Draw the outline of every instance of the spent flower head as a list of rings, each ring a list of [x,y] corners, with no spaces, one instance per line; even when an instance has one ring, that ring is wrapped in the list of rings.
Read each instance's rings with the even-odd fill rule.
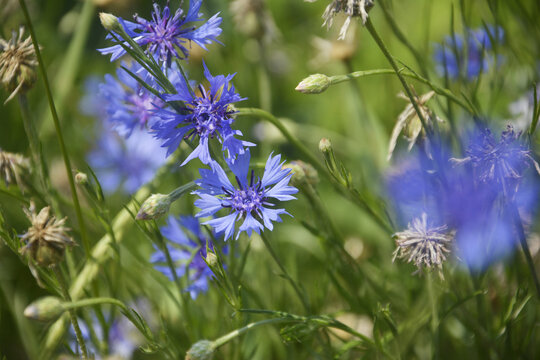
[[[5,102],[11,100],[17,93],[25,91],[32,87],[37,77],[35,68],[38,64],[33,44],[30,36],[23,40],[24,36],[24,28],[20,27],[19,32],[13,31],[11,40],[7,40],[0,38],[0,81],[6,88],[11,93]]]
[[[199,13],[203,0],[194,0],[189,2],[189,8],[186,14],[180,7],[173,15],[168,5],[162,9],[155,2],[151,21],[135,15],[135,23],[117,17],[118,22],[128,36],[140,46],[145,49],[149,55],[156,57],[169,68],[173,58],[186,59],[189,55],[189,43],[192,41],[206,50],[206,45],[217,42],[217,38],[222,32],[220,26],[222,19],[216,14],[201,26],[195,26],[195,23],[203,21],[202,14]],[[107,48],[99,49],[102,54],[111,54],[111,61],[115,61],[126,53],[125,48],[118,44]],[[111,34],[106,37],[112,39]],[[125,46],[129,46],[126,41]]]
[[[30,160],[20,154],[5,152],[0,150],[0,179],[2,179],[7,186],[15,182],[18,186],[22,186],[21,176],[26,172],[30,171]]]
[[[21,235],[21,241],[26,244],[21,248],[20,252],[24,255],[28,254],[32,260],[36,262],[39,266],[50,266],[58,264],[63,258],[66,247],[71,247],[76,244],[66,232],[71,229],[65,227],[65,222],[67,218],[58,219],[53,215],[51,215],[49,206],[42,208],[40,212],[36,214],[33,202],[29,209],[24,209],[25,213],[30,221],[31,225],[25,234]]]
[[[362,19],[362,23],[365,24],[368,18],[368,13],[374,5],[375,1],[373,0],[333,0],[326,8],[322,16],[324,20],[323,26],[331,27],[335,16],[340,13],[344,13],[347,17],[340,31],[339,38],[341,40],[345,39],[352,17],[359,17]],[[306,0],[312,2],[315,0]]]
[[[244,100],[236,91],[231,82],[234,75],[222,75],[212,76],[204,63],[204,74],[210,85],[207,91],[202,85],[198,85],[198,94],[194,94],[189,84],[184,81],[179,81],[176,86],[177,94],[164,96],[165,101],[182,101],[185,105],[181,113],[163,109],[157,112],[161,119],[153,127],[155,137],[164,141],[162,146],[167,148],[167,156],[175,151],[183,140],[190,139],[198,139],[198,145],[190,155],[184,160],[183,165],[198,157],[204,164],[208,164],[212,161],[209,150],[209,140],[217,137],[222,145],[222,150],[227,153],[227,157],[231,158],[238,154],[244,154],[246,147],[255,145],[251,143],[234,138],[242,133],[238,130],[234,130],[230,127],[234,121],[235,110],[231,105],[236,102]]]
[[[211,169],[199,169],[201,178],[195,182],[201,189],[193,192],[200,197],[194,204],[202,210],[195,216],[200,217],[212,216],[222,209],[229,211],[228,215],[210,220],[204,223],[212,226],[219,233],[224,232],[225,241],[235,233],[235,223],[243,220],[236,234],[236,240],[241,232],[245,232],[250,236],[253,230],[258,233],[265,228],[273,230],[273,221],[281,222],[280,214],[291,215],[283,209],[275,209],[274,200],[285,201],[296,199],[292,195],[298,192],[295,187],[288,185],[292,175],[290,169],[284,169],[281,160],[281,155],[274,156],[270,155],[266,163],[264,173],[262,178],[255,177],[253,169],[248,177],[250,158],[250,152],[247,151],[228,164],[235,177],[236,186],[229,180],[225,172],[217,162],[211,163]]]
[[[428,222],[426,213],[422,213],[420,218],[416,218],[409,224],[407,229],[394,235],[397,247],[395,251],[393,261],[397,258],[404,259],[409,263],[413,262],[420,272],[424,266],[430,269],[434,267],[442,270],[442,264],[446,259],[446,254],[450,251],[449,248],[453,239],[453,235],[449,233],[447,225],[438,226],[434,226]]]

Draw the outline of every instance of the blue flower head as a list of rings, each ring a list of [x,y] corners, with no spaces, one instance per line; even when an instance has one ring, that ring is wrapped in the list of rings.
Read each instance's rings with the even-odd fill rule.
[[[202,210],[195,216],[200,217],[211,216],[223,209],[229,211],[228,215],[210,220],[204,223],[212,226],[219,233],[224,232],[225,241],[234,234],[236,222],[244,221],[239,227],[236,236],[236,240],[241,232],[245,232],[250,236],[253,230],[258,233],[265,228],[273,230],[273,221],[281,222],[280,214],[291,215],[283,209],[275,209],[274,200],[285,201],[296,199],[292,195],[298,191],[296,188],[288,185],[291,177],[290,169],[282,169],[281,155],[274,156],[270,155],[266,163],[265,170],[262,178],[256,178],[252,169],[248,178],[250,154],[247,150],[233,162],[228,163],[230,168],[235,177],[236,186],[229,180],[221,166],[215,162],[211,164],[211,169],[199,169],[201,178],[195,182],[202,188],[194,192],[200,197],[194,204]]]
[[[141,85],[141,84],[122,68],[117,68],[117,79],[109,74],[105,75],[105,82],[100,84],[98,93],[96,95],[99,102],[98,106],[104,110],[100,116],[110,122],[116,130],[128,138],[136,127],[142,129],[152,125],[156,119],[155,115],[155,111],[166,104]],[[132,72],[152,83],[150,77],[139,64],[133,62],[128,68]]]
[[[204,49],[213,42],[220,42],[216,39],[222,32],[220,25],[223,19],[216,14],[201,26],[195,27],[195,23],[203,21],[202,15],[199,11],[203,0],[194,0],[190,2],[188,11],[185,15],[183,10],[179,9],[172,15],[168,4],[162,12],[158,4],[154,3],[154,9],[152,13],[152,20],[147,20],[135,15],[135,23],[118,18],[125,31],[138,45],[146,49],[149,54],[158,58],[163,63],[170,68],[173,57],[184,59],[189,56],[188,44],[192,41]],[[120,44],[98,50],[103,54],[111,54],[111,61],[115,61],[126,53]],[[112,38],[109,34],[108,39]]]
[[[503,29],[499,27],[491,27],[477,29],[468,31],[465,40],[461,35],[447,36],[443,45],[437,43],[434,54],[434,59],[437,65],[437,71],[443,77],[446,73],[450,79],[457,79],[460,75],[464,75],[469,80],[476,78],[480,73],[487,71],[493,58],[490,53],[493,47],[492,38],[496,41],[503,41],[504,35]]]
[[[178,266],[176,270],[177,276],[184,276],[188,271],[188,277],[191,284],[185,289],[191,296],[194,299],[202,292],[208,291],[208,279],[212,277],[212,272],[203,259],[206,255],[206,245],[211,246],[211,241],[208,236],[203,233],[199,221],[195,218],[191,216],[183,216],[176,218],[170,215],[167,225],[160,229],[162,234],[169,241],[166,245],[174,264]],[[167,260],[165,254],[154,244],[155,251],[152,255],[150,261],[155,264],[155,268],[173,281],[174,279],[171,269],[166,264]],[[226,248],[222,250],[226,253]]]
[[[163,109],[158,111],[158,115],[162,119],[153,126],[154,134],[157,138],[164,141],[163,146],[168,148],[167,155],[175,151],[184,139],[198,139],[199,143],[192,153],[186,158],[182,165],[197,157],[206,165],[212,161],[209,150],[209,139],[218,138],[222,145],[222,150],[227,152],[227,157],[231,158],[238,154],[244,154],[246,146],[255,146],[252,143],[235,139],[235,135],[242,135],[241,131],[232,129],[231,126],[234,121],[233,115],[235,111],[231,109],[230,105],[236,102],[244,100],[235,90],[234,86],[230,83],[234,75],[224,75],[212,76],[204,63],[204,74],[210,85],[207,91],[202,85],[198,86],[199,94],[195,95],[188,84],[184,81],[177,82],[176,88],[178,93],[173,95],[164,95],[165,101],[180,101],[185,104],[182,113],[175,112]]]
[[[157,169],[165,163],[166,158],[164,149],[160,147],[159,143],[148,132],[138,129],[134,129],[130,137],[126,139],[113,130],[104,128],[97,143],[93,150],[88,154],[87,159],[90,165],[96,173],[101,185],[106,192],[111,193],[121,188],[126,192],[130,194],[134,192],[141,186],[152,179]]]

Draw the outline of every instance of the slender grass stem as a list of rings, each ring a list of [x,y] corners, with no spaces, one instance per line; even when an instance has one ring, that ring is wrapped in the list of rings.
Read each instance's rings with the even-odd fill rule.
[[[90,244],[87,236],[86,229],[73,177],[70,159],[65,144],[57,113],[44,64],[39,47],[36,35],[32,23],[31,19],[24,0],[18,0],[25,16],[32,40],[37,59],[39,64],[39,68],[42,76],[50,109],[53,119],[59,144],[60,146],[69,183],[78,222],[83,245],[87,259],[90,257]]]
[[[528,246],[524,230],[522,221],[517,208],[515,204],[511,204],[510,206],[512,214],[518,235],[519,241],[522,249],[534,283],[536,290],[538,298],[540,299],[540,282],[537,275],[533,259]]]
[[[71,322],[81,351],[81,355],[82,359],[88,359],[88,352],[86,346],[77,318],[76,314],[74,309],[69,309],[68,311]],[[65,301],[71,302],[71,297],[69,293],[67,285],[59,267],[55,265],[53,267],[53,271],[59,283],[61,292],[63,297]]]
[[[418,106],[416,98],[412,92],[409,86],[402,75],[393,57],[373,26],[373,25],[369,17],[365,25],[369,32],[380,49],[383,53],[394,70],[395,73],[398,77],[417,114],[428,137],[431,137],[432,133],[431,128],[427,126],[427,123],[421,111]]]
[[[291,285],[302,303],[307,313],[311,313],[311,309],[305,295],[300,289],[296,283],[289,274],[279,258],[272,247],[271,243],[267,238],[263,231],[260,235],[268,251],[282,272],[284,277],[288,280]]]

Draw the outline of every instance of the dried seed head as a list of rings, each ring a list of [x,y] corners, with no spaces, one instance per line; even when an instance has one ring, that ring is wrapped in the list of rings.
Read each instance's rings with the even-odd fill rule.
[[[327,6],[323,16],[324,21],[323,26],[326,25],[328,29],[333,23],[334,18],[339,12],[344,13],[347,17],[340,31],[339,39],[345,39],[352,17],[361,17],[363,25],[366,23],[368,16],[368,12],[374,5],[374,0],[333,0],[331,4]]]
[[[230,9],[233,16],[233,21],[238,31],[251,38],[262,39],[266,41],[271,41],[279,36],[278,30],[270,13],[267,9],[264,0],[233,0],[230,5]]]
[[[30,168],[30,161],[22,155],[1,151],[0,152],[0,178],[5,182],[6,186],[8,186],[13,183],[15,183],[19,186],[22,186],[21,177],[24,173],[28,172]]]
[[[63,258],[66,246],[72,247],[76,244],[67,234],[68,228],[64,226],[67,217],[59,220],[54,216],[50,216],[50,206],[45,207],[36,215],[34,203],[32,203],[29,209],[23,209],[31,223],[26,233],[21,236],[21,239],[26,245],[20,250],[23,255],[27,254],[40,266],[50,266],[58,264]]]
[[[33,44],[30,36],[23,40],[24,28],[21,27],[18,33],[13,30],[12,37],[9,41],[0,38],[0,81],[6,88],[11,93],[5,102],[11,100],[17,93],[26,91],[32,87],[37,77],[35,68],[38,64],[35,53]]]
[[[429,269],[436,267],[440,271],[442,268],[442,264],[446,259],[446,253],[450,252],[447,247],[453,240],[453,234],[450,233],[446,225],[434,227],[427,223],[427,213],[422,213],[421,218],[415,218],[408,226],[407,230],[393,234],[397,247],[394,253],[393,262],[396,258],[405,259],[408,263],[414,262],[420,272],[424,266]]]

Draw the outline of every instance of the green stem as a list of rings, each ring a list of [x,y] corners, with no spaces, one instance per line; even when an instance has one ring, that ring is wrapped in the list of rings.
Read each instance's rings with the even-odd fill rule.
[[[261,232],[260,236],[264,243],[268,251],[282,272],[284,277],[288,280],[291,285],[302,303],[307,313],[310,313],[310,306],[304,294],[300,289],[296,283],[288,273],[286,269],[272,247],[264,232]]]
[[[534,283],[536,290],[538,298],[540,299],[540,283],[536,271],[533,259],[528,246],[524,230],[522,221],[517,208],[515,204],[511,204],[510,206],[514,220],[520,244],[522,249]]]
[[[395,73],[398,77],[417,114],[428,137],[431,137],[432,131],[427,125],[427,123],[423,115],[418,106],[417,101],[409,86],[402,75],[393,57],[373,26],[370,18],[368,18],[365,25],[371,35],[383,53],[394,70]]]
[[[467,103],[456,96],[448,89],[439,86],[427,79],[412,72],[401,69],[398,71],[402,76],[414,79],[428,86],[436,93],[446,97],[457,104],[470,113],[476,116],[477,114],[477,110]],[[331,85],[337,84],[357,78],[376,75],[387,75],[397,73],[391,69],[375,69],[377,70],[358,71],[343,75],[330,76]]]
[[[77,341],[81,350],[81,357],[84,359],[88,359],[88,354],[87,350],[82,333],[80,329],[75,311],[73,309],[69,309],[68,311],[71,322],[76,335]],[[61,292],[63,297],[65,301],[71,302],[71,298],[66,284],[63,276],[59,267],[55,265],[52,269],[59,283]]]
[[[168,195],[171,203],[175,201],[188,192],[193,189],[197,187],[196,183],[192,181],[188,183],[177,188],[169,193]]]
[[[34,48],[45,87],[46,93],[54,123],[58,140],[61,150],[73,200],[80,229],[81,237],[87,259],[89,259],[90,253],[90,245],[87,236],[86,229],[72,173],[70,159],[64,141],[58,117],[44,64],[30,16],[26,7],[25,0],[18,0],[25,16],[32,40]]]
[[[288,322],[298,322],[299,320],[288,318],[271,318],[273,319],[268,319],[248,324],[241,328],[235,330],[213,341],[212,344],[213,348],[216,349],[224,344],[250,330],[263,325],[279,323]]]
[[[437,298],[434,289],[433,285],[434,280],[431,272],[428,272],[426,276],[427,287],[429,300],[431,309],[431,329],[433,340],[432,342],[433,346],[433,350],[435,355],[434,358],[439,358],[438,353],[438,342],[439,320],[437,308]]]

